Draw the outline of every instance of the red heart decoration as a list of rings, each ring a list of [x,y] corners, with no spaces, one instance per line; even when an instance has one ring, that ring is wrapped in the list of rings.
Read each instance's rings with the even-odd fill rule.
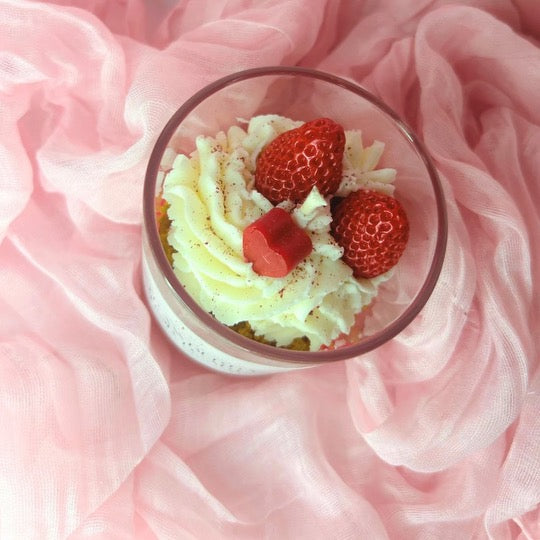
[[[276,207],[254,222],[245,229],[243,235],[243,250],[245,258],[253,264],[253,270],[260,275],[271,277],[284,277],[306,257],[310,254],[313,248],[309,235],[295,223],[290,214],[281,208]]]

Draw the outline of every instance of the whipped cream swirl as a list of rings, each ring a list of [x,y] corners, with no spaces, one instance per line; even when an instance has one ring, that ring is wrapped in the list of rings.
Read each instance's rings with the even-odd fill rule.
[[[293,339],[305,336],[309,338],[311,351],[330,345],[338,336],[348,333],[357,315],[376,295],[378,285],[389,277],[390,272],[369,280],[353,278],[351,269],[341,260],[342,250],[330,234],[331,219],[329,198],[323,198],[315,187],[302,204],[280,203],[310,235],[314,248],[311,254],[284,278],[273,278],[257,275],[243,257],[242,231],[274,206],[252,186],[257,155],[272,140],[282,132],[298,127],[303,123],[275,115],[253,117],[245,128],[233,126],[213,137],[198,136],[195,151],[190,155],[177,155],[163,184],[163,197],[169,204],[168,215],[172,224],[167,240],[176,251],[173,257],[173,268],[180,282],[201,307],[228,326],[247,320],[255,333],[280,346],[287,346]],[[345,131],[346,141],[343,163],[343,179],[337,194],[341,196],[360,188],[374,189],[392,194],[395,169],[375,169],[385,145],[377,141],[364,149],[360,131]]]

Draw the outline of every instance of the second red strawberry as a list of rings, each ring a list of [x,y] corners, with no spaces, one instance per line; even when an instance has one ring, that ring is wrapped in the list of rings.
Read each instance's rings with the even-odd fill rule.
[[[369,190],[360,190],[351,193],[337,204],[333,210],[333,220],[331,226],[331,232],[338,244],[344,248],[343,261],[353,269],[354,276],[358,278],[372,278],[385,272],[395,266],[405,249],[409,235],[409,222],[404,209],[400,202],[392,196]]]

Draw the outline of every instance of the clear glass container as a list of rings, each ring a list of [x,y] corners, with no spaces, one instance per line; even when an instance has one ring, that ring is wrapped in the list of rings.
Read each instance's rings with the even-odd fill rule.
[[[256,375],[310,367],[360,356],[393,338],[413,320],[427,301],[437,281],[444,260],[447,232],[445,199],[436,170],[424,146],[408,126],[386,105],[355,83],[323,72],[297,67],[262,67],[239,72],[218,80],[199,91],[179,108],[164,128],[156,143],[149,160],[144,186],[143,269],[144,288],[150,308],[162,329],[182,354],[211,369],[235,375]],[[347,129],[361,129],[364,141],[379,140],[386,144],[380,166],[397,168],[395,195],[406,209],[410,224],[409,243],[391,278],[382,284],[374,301],[361,313],[344,346],[330,350],[298,351],[274,347],[246,338],[222,324],[201,308],[181,285],[167,259],[159,237],[155,206],[166,174],[171,166],[171,157],[178,153],[190,154],[195,148],[195,140],[198,135],[214,135],[238,123],[238,119],[247,119],[260,114],[277,114],[297,120],[307,121],[319,117],[330,117]]]

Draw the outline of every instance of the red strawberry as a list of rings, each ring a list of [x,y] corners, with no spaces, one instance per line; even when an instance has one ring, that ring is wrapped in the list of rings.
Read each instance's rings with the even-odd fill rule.
[[[295,223],[290,214],[281,208],[275,207],[245,229],[243,235],[243,250],[245,258],[253,264],[253,270],[260,275],[272,277],[284,277],[301,261],[312,252],[312,243],[308,234]]]
[[[342,126],[327,118],[320,118],[306,123],[298,128],[284,132],[266,146],[258,157],[255,175],[255,188],[274,204],[287,200],[300,203],[316,185],[322,196],[332,194],[338,189],[342,175],[342,163],[345,141],[345,135]]]
[[[340,246],[344,248],[343,260],[353,269],[355,277],[366,278],[372,278],[385,272],[396,264],[404,251],[408,240],[409,232],[409,223],[405,212],[401,204],[395,198],[378,192],[366,190],[359,190],[350,194],[338,203],[334,210],[331,228],[332,234]]]

